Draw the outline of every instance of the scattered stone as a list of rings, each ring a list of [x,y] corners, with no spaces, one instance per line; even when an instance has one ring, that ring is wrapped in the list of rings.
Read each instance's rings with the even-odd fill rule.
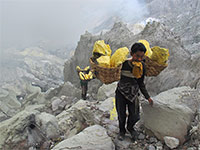
[[[156,146],[156,150],[163,150],[163,147],[161,146]]]
[[[172,149],[177,147],[179,144],[179,140],[178,139],[173,137],[165,136],[164,139],[164,141],[167,146]]]
[[[34,147],[31,147],[27,150],[38,150]]]
[[[158,140],[154,137],[151,137],[150,139],[150,143],[156,143],[157,141]]]
[[[163,145],[160,141],[156,143],[156,150],[163,150]]]
[[[187,150],[196,150],[196,148],[194,147],[191,147],[187,148]]]
[[[144,140],[145,139],[145,135],[142,133],[140,133],[138,137],[139,140]]]
[[[148,150],[157,150],[154,148],[156,147],[150,144],[148,147]]]

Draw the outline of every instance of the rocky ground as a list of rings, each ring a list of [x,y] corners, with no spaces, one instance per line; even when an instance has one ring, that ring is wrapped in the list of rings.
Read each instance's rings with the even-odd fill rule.
[[[59,89],[53,89],[47,93],[38,95],[38,100],[37,102],[35,96],[30,96],[28,101],[35,101],[35,103],[27,103],[24,105],[24,109],[15,114],[9,119],[2,121],[0,125],[0,149],[7,150],[13,149],[18,150],[24,149],[33,150],[54,149],[52,150],[63,149],[82,149],[86,150],[90,149],[121,150],[125,149],[148,150],[166,150],[171,149],[184,150],[198,150],[200,142],[199,105],[200,95],[199,91],[186,86],[172,89],[161,93],[153,98],[154,100],[154,105],[152,108],[141,96],[141,120],[136,124],[135,128],[138,132],[139,135],[135,141],[133,141],[127,132],[124,142],[117,139],[118,127],[117,117],[113,101],[114,90],[116,87],[116,83],[108,85],[103,85],[99,90],[97,96],[99,100],[94,100],[89,96],[89,100],[82,100],[78,98],[74,98],[76,93],[70,96],[63,93],[64,89],[69,89],[70,84],[68,84]],[[41,96],[42,95],[44,96],[45,101],[42,101]],[[57,93],[56,96],[52,97],[52,93]],[[74,89],[76,87],[70,87]]]

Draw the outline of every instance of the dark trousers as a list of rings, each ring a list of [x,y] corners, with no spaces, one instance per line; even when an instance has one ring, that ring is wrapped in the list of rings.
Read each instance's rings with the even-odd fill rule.
[[[86,99],[86,98],[88,87],[88,81],[81,81],[82,97],[85,101]]]
[[[138,98],[133,102],[132,102],[128,100],[121,94],[119,90],[116,90],[116,97],[115,95],[116,103],[116,107],[118,115],[119,127],[120,132],[125,134],[126,132],[125,126],[126,122],[126,108],[128,105],[128,115],[127,126],[127,130],[131,132],[132,131],[134,130],[134,126],[136,122],[140,119],[139,112],[139,103]]]

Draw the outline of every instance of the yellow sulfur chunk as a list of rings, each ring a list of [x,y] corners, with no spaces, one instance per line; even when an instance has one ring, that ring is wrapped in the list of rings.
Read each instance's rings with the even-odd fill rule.
[[[155,61],[160,64],[163,65],[165,65],[167,62],[169,55],[169,50],[165,48],[162,48],[158,46],[154,46],[152,49],[152,53],[153,52],[150,58],[151,59],[154,61]]]
[[[149,42],[145,40],[139,40],[138,42],[143,44],[145,47],[147,51],[146,51],[145,55],[149,57],[151,57],[152,53],[152,51],[150,47]]]
[[[110,63],[110,67],[116,67],[123,63],[127,58],[127,57],[129,53],[129,49],[126,47],[121,48],[117,49],[113,55],[111,57]]]
[[[105,56],[111,56],[112,50],[111,50],[109,45],[107,44],[105,44],[104,40],[99,40],[95,42],[93,49],[93,53],[98,53]]]
[[[117,117],[116,106],[115,102],[115,98],[113,98],[112,102],[113,100],[113,108],[114,109],[110,110],[110,120],[115,120],[113,119]]]
[[[109,68],[110,66],[110,56],[102,56],[97,59],[98,65],[102,67]]]

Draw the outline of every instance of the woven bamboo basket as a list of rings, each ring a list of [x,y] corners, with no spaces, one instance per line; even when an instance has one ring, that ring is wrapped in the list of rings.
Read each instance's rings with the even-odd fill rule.
[[[94,72],[96,76],[96,78],[97,78],[102,82],[105,84],[109,84],[114,82],[120,80],[121,74],[121,69],[122,65],[119,66],[115,68],[108,68],[102,67],[97,64],[90,58],[90,62],[91,68]]]
[[[149,58],[150,57],[145,56],[145,62],[146,70],[146,74],[144,75],[149,76],[156,76],[160,74],[162,70],[163,71],[168,65],[167,64],[165,65],[161,65],[154,61]]]

